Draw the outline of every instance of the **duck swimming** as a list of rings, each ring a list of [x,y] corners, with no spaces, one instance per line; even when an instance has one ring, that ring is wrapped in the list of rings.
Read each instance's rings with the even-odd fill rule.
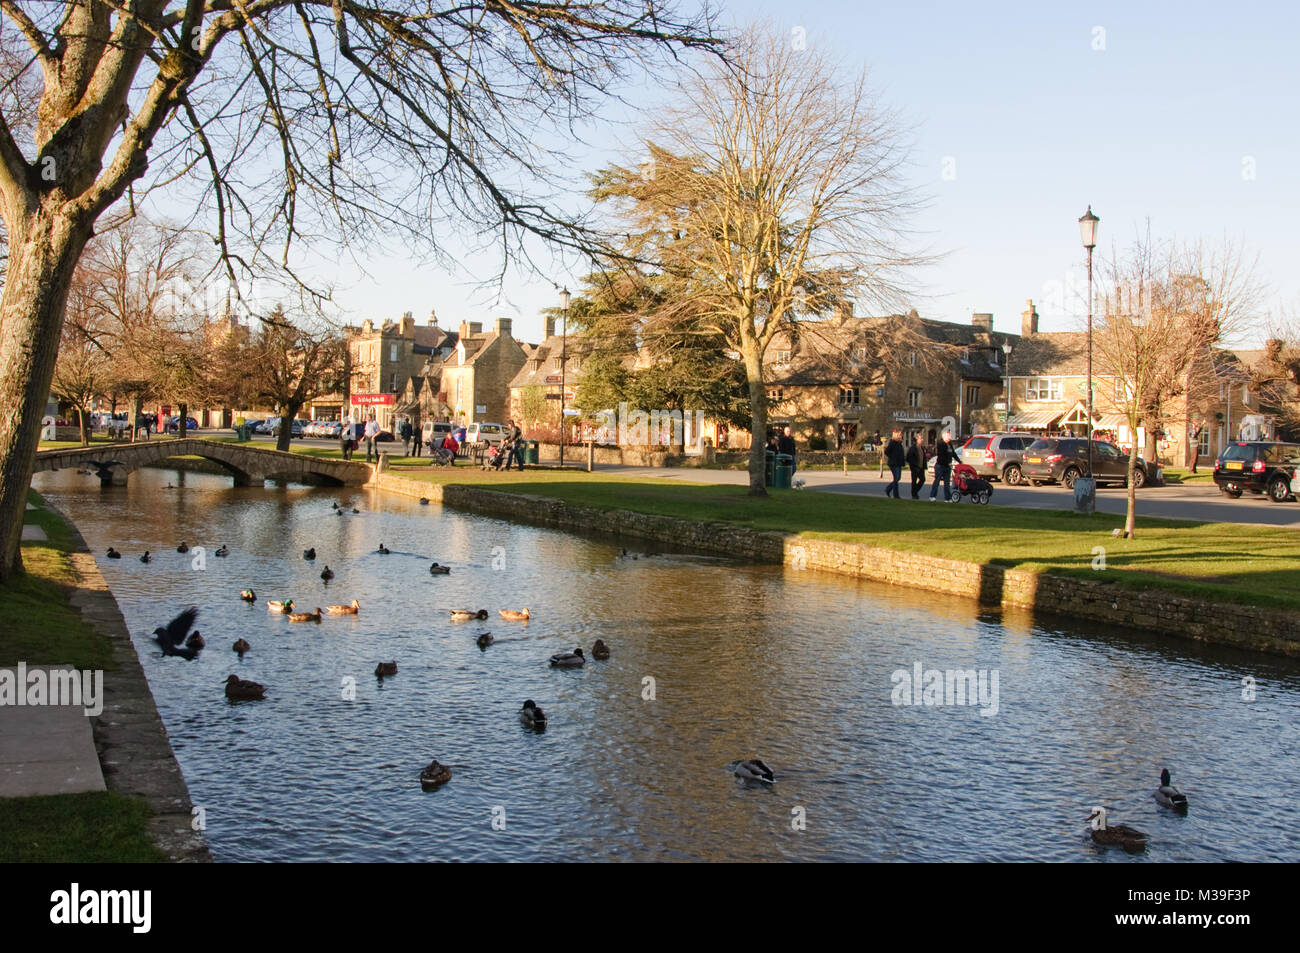
[[[1134,854],[1143,852],[1147,847],[1148,835],[1131,827],[1124,825],[1108,825],[1105,808],[1095,807],[1089,817],[1089,821],[1094,823],[1091,830],[1091,837],[1094,843],[1104,846],[1122,846],[1126,852]]]
[[[773,784],[775,780],[773,770],[760,759],[749,759],[736,763],[733,771],[734,775],[739,778]]]
[[[251,645],[244,639],[240,637],[233,645],[233,650],[242,658],[243,654],[251,650]]]
[[[303,559],[310,561],[316,559],[316,552],[314,547],[303,551]]]
[[[380,554],[390,554],[391,550],[389,549],[381,542],[377,551]]]
[[[419,775],[422,787],[426,791],[434,789],[450,780],[452,775],[449,767],[441,764],[435,759],[421,771]]]
[[[1180,813],[1186,813],[1188,809],[1187,797],[1171,784],[1171,773],[1167,768],[1162,770],[1160,778],[1160,786],[1153,794],[1153,798],[1162,806]]]
[[[320,576],[321,580],[328,581],[333,579],[335,575],[333,571],[326,565]]]
[[[443,566],[436,562],[431,565],[429,572],[434,575],[445,574],[449,574],[451,570],[449,566]]]
[[[206,642],[197,629],[185,640],[185,647],[198,651],[206,646]]]
[[[179,553],[184,554],[189,552],[190,548],[186,542],[182,542],[177,548],[176,551]]]
[[[570,652],[564,653],[559,653],[551,656],[549,661],[550,667],[582,667],[585,663],[584,651],[579,647]]]
[[[140,561],[143,563],[150,563],[152,558],[149,551],[147,549],[140,557]]]
[[[121,553],[117,551],[114,548],[110,547],[106,554],[107,558],[114,559],[121,559]]]
[[[224,544],[215,551],[214,555],[218,557],[225,557],[229,555],[229,550]]]
[[[539,708],[538,708],[533,700],[530,699],[525,701],[519,713],[521,722],[525,725],[537,729],[544,729],[547,722],[545,713]]]
[[[319,623],[321,620],[322,611],[319,607],[313,612],[289,612],[289,622],[315,622]]]
[[[396,675],[398,670],[397,664],[394,660],[389,662],[379,662],[374,673],[380,679]]]
[[[420,505],[428,505],[430,501],[426,498],[422,497],[418,501]]]
[[[530,618],[530,611],[527,607],[519,611],[501,609],[499,613],[503,619],[510,621],[528,621]]]
[[[610,657],[610,652],[608,647],[602,640],[597,639],[592,649],[593,658],[597,660],[608,660]]]
[[[241,679],[236,675],[231,674],[225,682],[225,695],[232,700],[263,700],[266,687],[258,683]]]
[[[358,614],[360,607],[359,602],[355,599],[348,605],[333,605],[326,607],[329,614]]]
[[[250,603],[254,603],[257,597],[254,591],[250,589],[241,590],[240,597],[242,600]]]
[[[481,609],[476,612],[469,610],[452,610],[450,616],[452,621],[466,621],[474,619],[484,620],[488,618],[487,610]]]
[[[293,611],[294,605],[293,600],[277,601],[274,600],[266,602],[267,611],[271,612],[287,614]]]
[[[485,649],[496,641],[495,640],[491,633],[482,633],[476,638],[476,643],[480,649]]]

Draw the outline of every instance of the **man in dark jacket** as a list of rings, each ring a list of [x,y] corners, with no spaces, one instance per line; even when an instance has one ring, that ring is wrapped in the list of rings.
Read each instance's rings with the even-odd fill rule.
[[[945,430],[936,446],[936,455],[935,478],[931,488],[930,500],[935,502],[940,481],[944,486],[944,501],[951,501],[951,466],[957,458],[956,449],[951,440],[951,431]]]
[[[919,494],[925,482],[925,471],[928,457],[919,432],[914,438],[912,445],[908,449],[906,455],[906,461],[910,470],[911,480],[911,499],[919,499]]]
[[[788,454],[791,459],[791,471],[793,476],[795,468],[795,456],[796,452],[795,443],[792,437],[790,427],[786,426],[778,438],[777,445],[777,452],[781,454]]]
[[[509,455],[506,460],[504,466],[507,471],[511,468],[511,464],[517,462],[519,471],[524,470],[524,450],[521,430],[512,419],[508,427],[506,438],[509,448]]]
[[[409,419],[404,419],[399,428],[399,435],[404,443],[404,455],[410,455],[410,443],[413,430],[411,423]]]
[[[899,485],[902,467],[905,461],[905,452],[901,440],[901,432],[895,429],[883,452],[883,457],[892,473],[892,482],[886,487],[886,495],[899,499]]]

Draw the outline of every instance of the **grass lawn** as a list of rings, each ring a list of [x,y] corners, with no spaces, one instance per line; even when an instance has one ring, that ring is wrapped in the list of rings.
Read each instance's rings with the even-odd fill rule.
[[[38,450],[46,450],[76,448],[82,448],[81,440],[55,440],[51,441],[40,441]],[[115,441],[105,435],[91,435],[89,442],[91,448],[100,445],[122,444],[124,441]]]
[[[902,501],[810,491],[775,491],[766,499],[750,499],[743,488],[571,471],[538,470],[506,475],[467,468],[454,470],[420,469],[394,472],[423,482],[481,485],[508,492],[530,493],[601,509],[618,509],[741,525],[757,530],[795,533],[1002,566],[1105,579],[1134,589],[1161,588],[1232,602],[1300,610],[1300,535],[1293,530],[1225,524],[1143,519],[1139,505],[1136,539],[1113,538],[1111,531],[1123,525],[1123,515],[1080,516],[1068,511]],[[1091,569],[1095,546],[1105,547],[1106,571]]]
[[[151,810],[143,799],[127,797],[113,792],[86,793],[14,798],[0,801],[0,863],[30,862],[45,863],[114,863],[165,862],[168,858],[153,842],[145,828]]]
[[[1189,470],[1180,468],[1166,468],[1163,472],[1167,483],[1182,485],[1213,485],[1213,466],[1207,467],[1199,467],[1197,474],[1192,474]]]
[[[25,575],[0,588],[6,607],[6,622],[0,629],[0,665],[13,666],[20,660],[32,664],[72,664],[79,668],[114,669],[110,641],[94,631],[68,601],[70,588],[79,581],[68,554],[74,539],[68,525],[56,514],[44,507],[40,495],[31,491],[28,499],[39,508],[26,512],[26,523],[41,525],[49,540],[22,543]],[[156,848],[145,826],[150,810],[146,801],[109,792],[31,797],[0,800],[0,862],[127,862],[167,860],[166,856]]]

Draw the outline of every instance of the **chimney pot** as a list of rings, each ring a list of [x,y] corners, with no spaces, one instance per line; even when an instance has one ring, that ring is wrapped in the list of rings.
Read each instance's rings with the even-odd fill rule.
[[[1031,298],[1027,302],[1027,310],[1022,313],[1022,337],[1028,337],[1037,333],[1039,316],[1034,306]]]

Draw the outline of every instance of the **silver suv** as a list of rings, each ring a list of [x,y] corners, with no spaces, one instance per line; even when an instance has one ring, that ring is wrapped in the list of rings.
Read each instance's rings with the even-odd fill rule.
[[[1025,450],[1038,438],[1031,434],[1016,432],[1010,433],[977,434],[969,439],[957,452],[961,462],[974,467],[980,477],[998,479],[1011,486],[1018,485],[1026,481],[1022,469],[1022,459]]]

